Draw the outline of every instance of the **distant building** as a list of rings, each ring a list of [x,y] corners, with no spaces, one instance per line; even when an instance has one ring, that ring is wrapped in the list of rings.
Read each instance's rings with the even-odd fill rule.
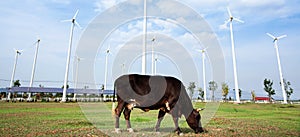
[[[268,97],[255,97],[255,102],[258,103],[268,103],[273,102],[273,99]]]

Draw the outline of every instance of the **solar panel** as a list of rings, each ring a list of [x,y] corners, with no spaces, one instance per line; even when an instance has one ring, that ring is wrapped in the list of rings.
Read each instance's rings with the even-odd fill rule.
[[[41,92],[48,93],[62,93],[63,91],[63,89],[61,88],[56,88],[38,87],[14,87],[10,88],[0,88],[0,91],[3,92],[24,92],[41,93]],[[69,88],[68,90],[67,88],[67,93],[76,93],[81,94],[85,93],[90,94],[113,94],[113,90],[109,90],[91,89],[75,89]]]

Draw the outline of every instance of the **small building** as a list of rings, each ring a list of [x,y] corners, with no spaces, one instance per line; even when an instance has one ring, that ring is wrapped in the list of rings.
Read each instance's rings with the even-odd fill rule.
[[[273,102],[272,98],[268,97],[255,97],[255,102],[258,103],[268,103]]]

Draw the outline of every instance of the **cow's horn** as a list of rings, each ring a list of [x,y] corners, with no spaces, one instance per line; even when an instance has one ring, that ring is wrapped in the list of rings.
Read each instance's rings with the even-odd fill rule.
[[[204,110],[204,108],[199,108],[195,110],[198,111],[198,112]]]

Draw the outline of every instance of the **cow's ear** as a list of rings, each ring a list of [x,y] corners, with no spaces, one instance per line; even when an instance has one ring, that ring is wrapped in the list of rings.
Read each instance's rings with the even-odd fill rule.
[[[195,110],[199,112],[205,109],[203,108],[199,108]]]

